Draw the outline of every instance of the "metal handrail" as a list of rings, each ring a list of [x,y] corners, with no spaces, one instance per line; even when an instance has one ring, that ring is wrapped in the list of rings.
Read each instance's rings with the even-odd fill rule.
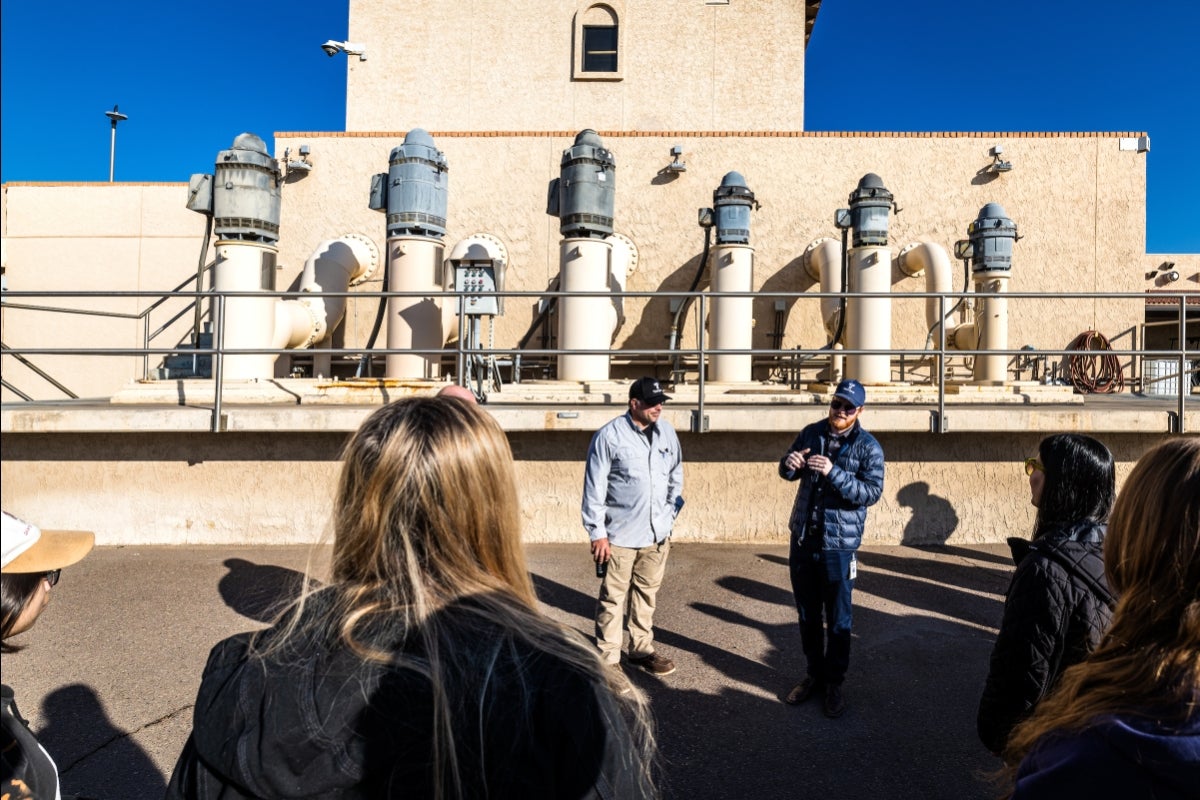
[[[939,325],[937,348],[838,349],[810,348],[769,348],[715,349],[708,346],[705,328],[699,324],[696,348],[649,348],[595,349],[468,347],[460,335],[456,351],[456,363],[463,364],[467,356],[517,356],[604,355],[628,357],[696,356],[698,373],[697,430],[703,429],[706,382],[706,357],[716,354],[810,359],[822,356],[881,355],[904,358],[916,356],[936,367],[937,402],[935,431],[945,432],[946,359],[985,355],[1030,356],[1030,350],[1011,348],[996,350],[946,350],[945,325]],[[297,299],[307,294],[299,291],[249,291],[233,292],[173,291],[169,292],[119,291],[106,292],[68,291],[6,291],[4,307],[93,314],[144,320],[150,311],[172,298],[210,299],[214,325],[214,340],[212,348],[188,348],[192,355],[212,355],[215,388],[213,430],[219,430],[224,356],[249,354],[298,355],[306,350],[259,348],[224,348],[223,318],[226,299],[242,297]],[[599,297],[626,298],[696,298],[699,302],[698,320],[706,319],[706,305],[716,298],[772,298],[818,300],[826,297],[910,299],[938,298],[941,320],[946,318],[946,303],[964,296],[981,297],[977,292],[824,292],[605,291],[583,292],[551,291],[501,291],[496,296],[519,298]],[[1177,359],[1179,370],[1175,427],[1183,431],[1188,357],[1200,357],[1200,351],[1186,348],[1187,300],[1194,292],[1157,292],[1155,298],[1173,298],[1179,302],[1179,347],[1163,350],[1141,348],[1104,350],[1105,355],[1135,358],[1160,357]],[[10,298],[26,297],[155,297],[160,299],[138,315],[26,305],[8,302]],[[148,342],[143,348],[5,348],[6,355],[143,356],[177,354],[180,348],[150,348]],[[1145,302],[1144,292],[1083,292],[1073,293],[1009,292],[1002,295],[1009,299],[1067,298],[1084,300],[1119,299]],[[384,298],[416,297],[455,300],[466,293],[453,291],[350,291],[321,293],[329,297]],[[440,356],[448,354],[444,348],[417,349],[376,347],[371,350],[374,355],[410,354]],[[364,348],[320,348],[322,356],[361,356]],[[1081,355],[1081,351],[1063,348],[1032,351],[1041,357],[1065,357]]]

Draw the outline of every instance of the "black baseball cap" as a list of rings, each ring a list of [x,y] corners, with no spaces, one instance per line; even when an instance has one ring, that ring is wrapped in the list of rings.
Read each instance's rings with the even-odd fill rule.
[[[657,405],[671,399],[671,397],[663,393],[658,379],[651,377],[643,377],[633,382],[630,387],[629,394],[629,399],[636,399],[649,406]]]

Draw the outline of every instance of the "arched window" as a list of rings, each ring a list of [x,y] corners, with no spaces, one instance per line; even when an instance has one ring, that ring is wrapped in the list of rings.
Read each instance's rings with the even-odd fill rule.
[[[574,63],[573,78],[583,80],[621,80],[623,66],[618,7],[619,3],[611,2],[601,3],[581,2],[575,16]]]

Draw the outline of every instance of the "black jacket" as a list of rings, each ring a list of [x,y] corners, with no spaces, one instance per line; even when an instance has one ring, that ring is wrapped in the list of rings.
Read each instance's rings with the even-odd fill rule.
[[[251,654],[249,633],[232,637],[213,648],[198,692],[192,733],[173,773],[166,797],[221,800],[248,798],[421,798],[433,796],[433,704],[421,644],[394,631],[365,633],[371,645],[402,656],[418,668],[366,661],[339,643],[306,631],[292,636],[284,648]],[[446,634],[439,643],[451,674],[444,684],[450,705],[450,723],[463,782],[461,797],[640,798],[651,794],[633,765],[630,735],[610,692],[571,666],[478,616],[467,601],[443,611]],[[320,593],[310,599],[305,614],[320,614],[325,600]],[[277,624],[255,646],[270,644],[283,628]]]
[[[991,656],[989,672],[978,710],[977,725],[980,738],[992,753],[1001,753],[1012,730],[1054,686],[1064,669],[1082,661],[1096,646],[1111,620],[1114,600],[1105,583],[1102,550],[1105,527],[1089,520],[1049,533],[1032,542],[1018,538],[1008,539],[1017,567],[1009,587],[998,637]]]

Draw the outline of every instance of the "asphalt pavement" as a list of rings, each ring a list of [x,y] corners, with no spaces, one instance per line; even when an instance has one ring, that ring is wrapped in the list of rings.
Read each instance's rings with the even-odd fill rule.
[[[660,786],[671,800],[715,798],[881,798],[885,800],[981,800],[1002,794],[988,778],[1000,765],[975,738],[975,711],[1011,568],[1004,546],[871,547],[860,551],[860,571],[854,594],[854,638],[845,691],[848,711],[837,721],[824,718],[818,700],[793,708],[780,699],[803,675],[803,662],[783,545],[675,543],[655,616],[658,651],[677,661],[678,671],[662,680],[628,667],[635,682],[650,695],[660,743]],[[226,635],[263,625],[299,589],[310,551],[302,547],[127,547],[102,547],[78,565],[65,570],[48,609],[32,630],[14,640],[26,649],[3,658],[3,682],[15,688],[18,705],[60,768],[64,793],[108,800],[159,798],[191,726],[192,703],[209,648]],[[529,546],[527,552],[539,595],[549,614],[590,635],[597,585],[586,544]]]

